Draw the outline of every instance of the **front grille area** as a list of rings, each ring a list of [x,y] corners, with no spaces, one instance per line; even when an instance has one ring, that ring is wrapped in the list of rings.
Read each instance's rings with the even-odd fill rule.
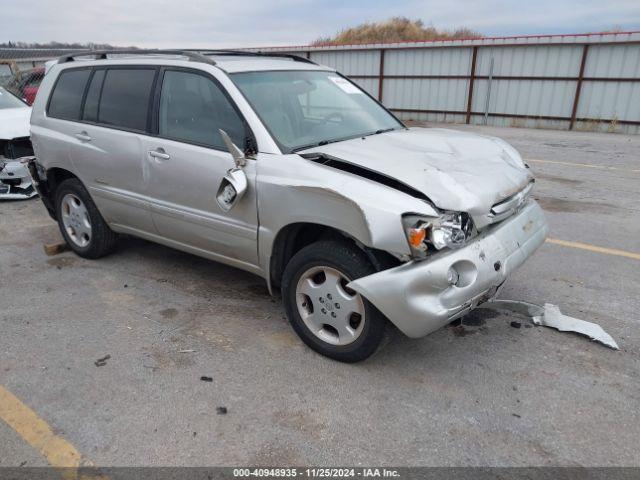
[[[492,207],[489,216],[491,223],[496,223],[509,217],[519,211],[526,202],[530,195],[534,184],[532,180],[524,189],[503,201],[496,204]]]

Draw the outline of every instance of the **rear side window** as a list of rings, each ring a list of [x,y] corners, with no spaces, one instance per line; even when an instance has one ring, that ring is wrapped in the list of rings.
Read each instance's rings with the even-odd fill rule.
[[[86,84],[90,74],[90,69],[85,69],[81,70],[68,70],[61,73],[56,83],[50,99],[48,110],[48,115],[52,117],[69,120],[79,120],[82,99]]]
[[[141,69],[113,69],[107,70],[102,88],[97,115],[99,123],[121,128],[142,131],[146,130],[150,97],[156,72],[155,69]]]
[[[83,120],[94,122],[97,122],[98,116],[98,106],[103,82],[105,74],[105,70],[96,70],[93,76],[87,92],[83,114]]]

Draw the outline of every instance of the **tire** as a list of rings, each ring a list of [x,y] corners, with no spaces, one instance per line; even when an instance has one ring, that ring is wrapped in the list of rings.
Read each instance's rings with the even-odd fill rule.
[[[55,200],[56,216],[60,230],[69,248],[82,258],[97,259],[111,252],[117,241],[117,234],[110,229],[104,220],[83,184],[76,178],[70,178],[62,182],[56,189]]]
[[[310,348],[323,355],[342,362],[352,363],[364,360],[376,352],[384,337],[387,319],[371,303],[355,292],[345,288],[347,282],[377,272],[363,251],[345,242],[328,240],[317,242],[305,247],[295,254],[286,266],[283,276],[281,289],[283,301],[288,319],[298,335]],[[339,282],[335,282],[336,275],[340,276]]]

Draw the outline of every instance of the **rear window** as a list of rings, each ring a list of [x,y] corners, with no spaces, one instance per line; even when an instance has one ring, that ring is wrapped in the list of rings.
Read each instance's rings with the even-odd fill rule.
[[[82,100],[85,87],[90,74],[90,69],[84,69],[80,70],[68,70],[61,73],[56,83],[50,99],[48,110],[48,115],[52,117],[69,120],[79,120]]]
[[[156,71],[155,69],[112,69],[108,70],[105,76],[97,114],[99,123],[126,129],[145,131],[147,126],[147,120],[151,93]]]

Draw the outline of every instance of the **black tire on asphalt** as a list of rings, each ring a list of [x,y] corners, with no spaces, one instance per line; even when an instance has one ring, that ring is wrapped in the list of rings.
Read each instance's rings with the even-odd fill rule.
[[[61,232],[68,246],[72,250],[79,256],[90,259],[96,259],[106,255],[112,251],[117,241],[117,234],[111,230],[101,215],[86,189],[80,180],[76,178],[70,178],[62,182],[57,188],[55,194],[55,203],[57,220]],[[65,195],[70,193],[76,195],[83,202],[87,209],[91,226],[91,239],[88,245],[84,247],[75,244],[69,237],[63,225],[61,211],[61,202]]]
[[[310,348],[323,355],[342,362],[352,363],[364,360],[376,352],[385,335],[386,319],[370,302],[363,298],[365,309],[365,323],[362,333],[353,343],[342,346],[338,346],[325,342],[313,334],[305,324],[299,313],[296,301],[296,286],[301,276],[309,269],[315,266],[325,266],[333,268],[341,272],[348,278],[353,280],[377,272],[363,251],[345,241],[322,240],[305,247],[295,254],[288,263],[283,274],[281,286],[282,297],[288,319],[298,335]]]

